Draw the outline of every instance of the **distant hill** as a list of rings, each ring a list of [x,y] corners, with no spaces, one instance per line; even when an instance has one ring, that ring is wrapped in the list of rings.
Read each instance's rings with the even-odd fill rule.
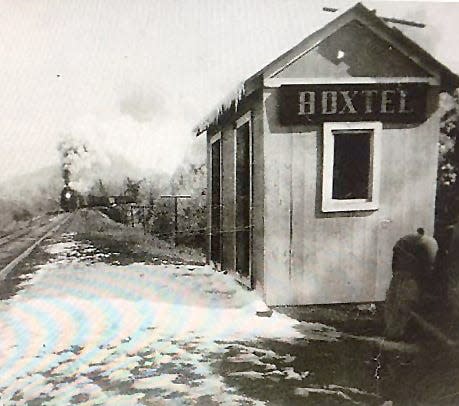
[[[15,221],[25,220],[39,214],[49,211],[55,211],[59,206],[59,199],[63,184],[60,167],[56,165],[43,168],[32,173],[17,176],[6,180],[0,183],[0,228],[3,229],[9,224]]]
[[[202,164],[197,165],[191,162],[195,160],[202,161],[201,157],[197,158],[198,154],[194,152],[190,154],[193,159],[185,159],[184,163],[173,175],[162,172],[159,168],[152,168],[148,170],[141,170],[122,158],[118,158],[108,167],[100,168],[92,180],[94,184],[89,193],[98,195],[101,191],[99,176],[102,180],[103,186],[107,194],[119,195],[124,193],[126,177],[134,181],[142,180],[141,185],[141,200],[146,203],[152,191],[156,195],[163,193],[171,193],[173,189],[186,189],[188,193],[201,195],[202,187],[202,180],[206,177],[201,174]],[[54,211],[58,209],[60,204],[60,196],[64,183],[60,165],[53,165],[38,170],[34,172],[13,177],[0,183],[0,230],[5,229],[6,225],[18,219],[26,219],[48,211]]]
[[[14,177],[0,183],[0,199],[6,201],[11,201],[19,204],[24,205],[28,208],[47,206],[55,203],[59,201],[59,196],[63,186],[63,183],[60,166],[55,165],[40,169],[34,172]]]

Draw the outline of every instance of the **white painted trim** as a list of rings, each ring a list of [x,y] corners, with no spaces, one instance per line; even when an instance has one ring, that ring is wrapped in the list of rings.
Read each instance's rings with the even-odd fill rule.
[[[237,191],[236,186],[236,175],[237,153],[236,155],[237,147],[237,123],[234,123],[233,132],[233,222],[232,227],[233,225],[233,230],[237,230],[236,229],[236,217],[237,213],[236,204],[236,195]],[[233,264],[235,273],[237,273],[237,247],[236,249],[237,244],[236,239],[237,239],[237,235],[236,231],[234,231],[234,235],[233,258],[234,262]]]
[[[387,42],[415,64],[428,72],[437,79],[438,83],[441,80],[438,72],[436,69],[426,65],[421,58],[408,51],[399,41],[390,38],[389,34],[373,26],[366,17],[363,17],[354,13],[347,15],[345,11],[341,16],[337,17],[338,22],[334,20],[322,28],[323,32],[320,38],[313,44],[289,59],[288,61],[278,68],[272,73],[268,73],[268,77],[272,78],[280,73],[319,45],[329,36],[337,32],[341,28],[352,21],[355,20],[359,22],[374,33],[377,36],[387,41]],[[317,34],[320,30],[312,34],[311,36]],[[281,61],[277,60],[272,63],[273,64]],[[335,24],[335,28],[331,26]],[[302,41],[307,41],[307,38]],[[295,47],[290,50],[291,52]]]
[[[269,78],[264,80],[264,86],[268,88],[276,88],[285,85],[319,84],[376,84],[381,83],[381,84],[404,83],[427,83],[431,85],[439,85],[439,81],[435,78],[431,77],[354,77],[332,78],[322,77],[324,78]]]
[[[269,76],[269,78],[272,78],[276,76],[292,64],[294,63],[306,54],[313,50],[316,47],[322,42],[323,42],[323,39],[321,39],[294,57],[292,59]]]
[[[249,122],[250,130],[251,132],[251,120],[252,112],[250,111],[246,113],[237,120],[235,126],[236,130],[243,125],[248,122]]]
[[[323,168],[322,191],[322,211],[327,212],[350,211],[375,210],[379,209],[380,174],[381,176],[381,142],[382,122],[328,122],[323,124]],[[369,186],[371,199],[354,199],[344,200],[332,198],[333,178],[334,150],[334,136],[333,131],[340,130],[372,130],[370,180]]]
[[[215,134],[211,137],[210,142],[212,144],[221,139],[222,134],[223,133],[219,132]]]
[[[397,50],[404,55],[409,59],[416,65],[420,67],[432,75],[438,78],[439,76],[438,71],[436,71],[429,66],[428,66],[418,57],[412,53],[407,50],[399,41],[395,41],[385,32],[383,32],[367,22],[365,18],[361,18],[360,16],[356,16],[356,19],[362,24],[372,31],[375,35],[385,40],[392,46]]]

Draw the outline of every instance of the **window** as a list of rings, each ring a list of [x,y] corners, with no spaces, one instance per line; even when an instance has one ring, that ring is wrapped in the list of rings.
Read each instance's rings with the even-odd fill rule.
[[[382,127],[381,122],[361,122],[355,123],[348,122],[344,123],[324,123],[323,185],[322,196],[322,212],[369,210],[377,210],[379,201],[379,182],[380,164],[379,159],[380,151],[379,140]]]

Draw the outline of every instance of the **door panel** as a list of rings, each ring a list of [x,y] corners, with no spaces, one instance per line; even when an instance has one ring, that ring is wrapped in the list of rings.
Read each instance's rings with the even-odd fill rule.
[[[221,246],[221,138],[212,144],[211,157],[211,233],[211,252],[210,259],[216,264],[221,264],[222,251]]]
[[[250,122],[246,122],[236,130],[236,270],[244,279],[247,278],[250,284],[251,272],[251,241],[252,237],[251,228],[251,189],[252,185],[251,178],[251,151]]]

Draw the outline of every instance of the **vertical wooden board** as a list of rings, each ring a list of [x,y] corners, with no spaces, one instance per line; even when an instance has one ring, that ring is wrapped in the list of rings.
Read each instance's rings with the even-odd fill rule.
[[[368,217],[366,217],[359,219],[365,226],[360,226],[359,229],[365,228],[365,232],[360,237],[359,245],[360,255],[363,259],[361,272],[365,275],[365,279],[362,278],[361,292],[358,301],[368,301],[375,300],[375,294],[377,290],[378,280],[378,276],[380,272],[378,268],[378,250],[379,226],[381,218],[379,211],[372,212]]]
[[[403,142],[405,134],[399,132],[399,130],[384,130],[382,136],[382,151],[381,158],[382,162],[381,177],[381,181],[380,206],[379,211],[382,218],[393,220],[395,226],[392,229],[394,233],[401,233],[405,228],[404,221],[405,211],[404,206],[406,190],[408,183],[404,176],[404,172],[405,150]]]
[[[303,135],[302,145],[303,144],[302,154],[298,149],[297,158],[299,162],[303,161],[304,174],[298,181],[298,188],[302,192],[297,194],[297,198],[302,200],[296,202],[299,209],[295,209],[294,214],[299,214],[296,218],[296,223],[301,225],[300,229],[301,233],[296,234],[297,238],[302,240],[295,242],[298,248],[302,250],[301,261],[302,259],[302,269],[301,278],[297,286],[296,303],[300,304],[304,303],[305,298],[311,296],[311,292],[315,290],[315,285],[310,282],[314,275],[317,269],[316,252],[315,246],[316,242],[316,221],[315,217],[316,203],[316,183],[318,174],[317,169],[317,131],[313,131]]]
[[[332,226],[330,233],[331,245],[332,249],[328,265],[330,274],[332,279],[330,293],[334,300],[340,302],[347,301],[351,301],[355,295],[360,290],[361,278],[359,274],[360,267],[353,259],[349,257],[350,252],[349,248],[355,240],[361,238],[363,229],[356,234],[351,234],[349,231],[350,226],[355,220],[353,217],[341,216],[330,219]],[[351,254],[359,257],[360,247],[355,246],[357,251]],[[362,263],[363,258],[359,258]]]
[[[375,289],[374,296],[377,301],[385,300],[387,290],[389,286],[392,275],[392,249],[397,239],[395,236],[396,223],[392,220],[388,219],[379,221],[377,235],[377,252]]]
[[[409,233],[415,232],[416,228],[422,226],[429,232],[433,227],[434,215],[435,184],[437,155],[436,151],[438,127],[438,119],[432,116],[426,122],[415,128],[383,130],[383,154],[382,181],[380,218],[377,230],[377,266],[378,270],[375,295],[377,299],[384,299],[386,290],[391,277],[392,248],[398,239]]]
[[[431,186],[431,195],[426,203],[425,208],[430,215],[430,221],[426,221],[425,228],[427,233],[434,235],[435,211],[435,207],[437,188],[438,165],[439,155],[439,150],[438,146],[440,133],[440,119],[441,111],[437,110],[429,119],[429,127],[426,131],[431,136],[426,138],[427,144],[426,148],[427,154],[431,157],[430,164],[430,171],[427,167],[428,172],[425,179],[426,184]]]
[[[312,135],[308,134],[294,133],[292,141],[292,193],[291,191],[292,200],[291,204],[292,210],[291,251],[290,265],[291,269],[291,280],[294,297],[294,303],[299,303],[303,289],[304,282],[305,262],[305,247],[304,242],[306,235],[304,209],[306,202],[304,198],[304,190],[306,181],[305,177],[314,175],[307,172],[307,168],[306,161],[308,158],[306,137]]]
[[[265,286],[267,302],[271,304],[283,304],[290,303],[291,287],[289,276],[289,267],[290,263],[289,252],[290,231],[289,220],[290,198],[290,162],[286,162],[291,158],[290,136],[283,134],[265,134],[264,140],[265,156]]]
[[[321,277],[322,291],[320,292],[321,302],[325,302],[324,292],[326,292],[332,302],[346,302],[347,282],[353,278],[349,275],[349,269],[344,267],[342,261],[344,257],[343,253],[343,249],[344,244],[342,240],[344,236],[344,230],[346,222],[346,217],[342,217],[338,215],[335,217],[321,219],[321,223],[323,227],[318,241],[320,252],[320,258],[319,263],[322,264],[321,269]]]
[[[276,90],[265,90],[263,96],[263,122],[264,156],[264,251],[265,286],[265,296],[267,304],[285,304],[289,302],[283,299],[283,293],[288,292],[290,287],[286,286],[285,275],[288,282],[288,271],[289,259],[286,255],[286,247],[288,252],[289,230],[288,213],[285,209],[285,198],[282,194],[284,177],[283,165],[290,155],[288,148],[289,134],[272,133],[271,128],[276,125],[275,103],[271,103],[275,98]]]
[[[309,303],[317,290],[315,277],[318,267],[316,259],[317,252],[316,245],[316,220],[315,216],[316,204],[316,179],[318,175],[317,170],[317,130],[296,135],[297,139],[294,145],[294,157],[293,161],[295,170],[293,174],[293,241],[293,269],[295,270],[293,284],[295,292],[294,304],[300,304]]]
[[[381,198],[380,207],[378,211],[379,216],[375,231],[376,235],[376,259],[375,300],[384,300],[386,291],[392,275],[391,267],[392,259],[392,249],[395,243],[402,235],[406,233],[408,228],[406,222],[407,211],[405,208],[406,197],[410,192],[409,183],[405,177],[406,145],[406,137],[411,135],[400,129],[383,129],[381,146],[382,148],[381,160],[382,164],[381,173]]]
[[[437,117],[433,116],[427,122],[423,124],[423,131],[410,136],[408,149],[412,152],[410,158],[406,164],[408,168],[407,172],[411,182],[411,195],[412,209],[410,213],[410,221],[418,227],[423,227],[427,233],[433,233],[433,216],[435,204],[436,180],[436,174],[438,158],[438,143],[439,123]]]
[[[255,288],[263,294],[264,282],[264,159],[263,146],[264,142],[263,131],[263,112],[261,100],[254,106],[253,113],[253,254],[252,269]]]
[[[412,134],[410,134],[409,130],[404,129],[402,130],[398,130],[398,144],[403,152],[403,157],[399,164],[401,167],[401,175],[404,180],[403,188],[401,190],[398,201],[403,208],[402,223],[407,232],[413,231],[411,224],[411,218],[410,213],[412,212],[413,198],[412,180],[410,179],[409,160],[413,158],[413,152],[410,148],[410,143]],[[391,193],[392,197],[395,198],[396,191],[392,189]]]
[[[207,245],[206,260],[208,264],[210,262],[211,240],[211,187],[212,181],[211,183],[212,176],[211,169],[211,145],[210,141],[213,134],[207,133],[207,147],[206,164],[208,169],[207,172],[207,193],[206,197],[207,203]]]
[[[347,289],[353,291],[351,296],[354,301],[361,295],[365,296],[367,294],[368,286],[374,284],[374,280],[371,280],[371,273],[368,272],[368,254],[366,244],[366,231],[367,229],[366,224],[367,218],[356,217],[354,218],[349,218],[345,227],[343,239],[345,244],[341,261],[342,265],[346,270],[347,275],[345,283]],[[358,282],[356,287],[355,279]]]
[[[302,297],[302,303],[321,303],[363,301],[372,300],[375,291],[376,235],[374,227],[378,219],[376,212],[365,216],[349,216],[338,213],[328,218],[316,218],[313,223],[315,227],[317,236],[311,243],[310,251],[315,253],[317,260],[312,272],[308,272],[305,276],[304,286],[307,286]]]
[[[264,251],[265,265],[265,290],[266,300],[268,304],[273,304],[272,300],[273,296],[272,291],[273,288],[271,280],[275,280],[275,274],[276,270],[271,268],[278,268],[278,260],[279,256],[277,250],[276,239],[274,235],[276,231],[276,211],[275,202],[279,197],[279,164],[276,160],[276,145],[272,139],[273,135],[264,134],[264,152],[265,168],[264,175],[265,179],[264,212]]]
[[[349,268],[353,271],[353,276],[355,280],[355,290],[352,297],[354,301],[365,301],[372,300],[376,287],[376,278],[377,270],[375,264],[377,252],[376,243],[376,229],[379,217],[377,211],[373,212],[367,213],[364,216],[353,218],[353,227],[348,230],[354,236],[353,241],[354,254]]]
[[[222,155],[223,159],[223,234],[223,269],[228,270],[234,270],[234,247],[235,243],[234,224],[234,142],[233,129],[230,127],[225,129],[222,134],[223,144],[223,151]]]
[[[353,217],[345,217],[341,218],[337,223],[338,231],[334,236],[337,241],[337,249],[338,253],[337,262],[335,266],[335,271],[337,275],[336,285],[337,293],[352,300],[362,290],[362,286],[365,282],[365,276],[362,272],[363,266],[365,259],[361,254],[362,252],[361,248],[362,230],[360,227],[354,234],[353,227],[358,219]],[[357,241],[361,244],[356,244]]]
[[[381,216],[377,232],[377,273],[375,295],[376,300],[383,300],[391,278],[392,249],[398,239],[405,234],[413,230],[408,220],[410,203],[408,200],[412,194],[410,182],[406,177],[407,172],[406,168],[408,141],[412,134],[402,129],[383,130],[383,151],[382,158],[383,164],[381,174],[384,187],[381,192],[382,203],[380,208]]]

